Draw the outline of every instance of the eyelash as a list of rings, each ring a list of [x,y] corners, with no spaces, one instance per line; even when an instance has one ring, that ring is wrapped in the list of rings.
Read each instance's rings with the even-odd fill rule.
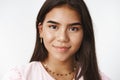
[[[70,27],[70,29],[69,30],[73,32],[74,31],[75,32],[79,30],[79,28],[77,27]]]
[[[80,28],[76,27],[71,26],[70,28],[69,26],[69,31],[74,32],[78,31],[79,29]],[[50,25],[49,28],[55,30],[59,28],[55,25]]]
[[[56,25],[50,25],[49,28],[54,29],[58,28],[57,27]]]

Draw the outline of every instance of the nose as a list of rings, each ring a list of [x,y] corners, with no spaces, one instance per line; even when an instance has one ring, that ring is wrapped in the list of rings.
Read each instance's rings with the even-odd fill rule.
[[[59,30],[57,37],[57,41],[62,42],[68,42],[69,40],[69,35],[67,31],[65,30]]]

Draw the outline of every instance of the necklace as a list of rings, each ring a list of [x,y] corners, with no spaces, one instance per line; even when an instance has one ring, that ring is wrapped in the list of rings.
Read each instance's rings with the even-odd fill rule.
[[[64,73],[57,73],[53,71],[48,68],[47,64],[43,64],[44,68],[45,66],[46,71],[55,76],[60,77],[64,77],[73,76],[72,80],[75,80],[74,77],[76,75],[72,74],[72,73],[76,71],[76,64],[74,67],[72,71],[67,73],[62,74]],[[57,80],[56,77],[55,80]]]

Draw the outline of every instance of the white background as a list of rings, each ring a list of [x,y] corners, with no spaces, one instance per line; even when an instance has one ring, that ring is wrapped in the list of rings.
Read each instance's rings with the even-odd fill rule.
[[[40,8],[44,1],[45,0],[0,0],[0,80],[4,74],[12,67],[18,65],[23,65],[29,62],[31,56],[34,48],[36,31],[35,30],[35,22],[37,14]],[[103,72],[111,78],[111,80],[120,80],[120,76],[119,78],[120,72],[120,47],[120,1],[118,0],[85,0],[86,3],[90,11],[93,21],[95,31],[96,47],[97,54],[99,67],[102,72]]]

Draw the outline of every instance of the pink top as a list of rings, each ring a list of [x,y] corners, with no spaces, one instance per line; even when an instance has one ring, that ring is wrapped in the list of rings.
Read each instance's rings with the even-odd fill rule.
[[[46,70],[45,70],[43,66],[40,62],[35,61],[33,62],[32,62],[26,65],[27,66],[16,67],[10,70],[11,71],[7,73],[2,80],[56,80],[51,76],[50,76]],[[111,80],[106,77],[106,76],[102,74],[102,80]],[[83,80],[82,76],[79,80]]]

